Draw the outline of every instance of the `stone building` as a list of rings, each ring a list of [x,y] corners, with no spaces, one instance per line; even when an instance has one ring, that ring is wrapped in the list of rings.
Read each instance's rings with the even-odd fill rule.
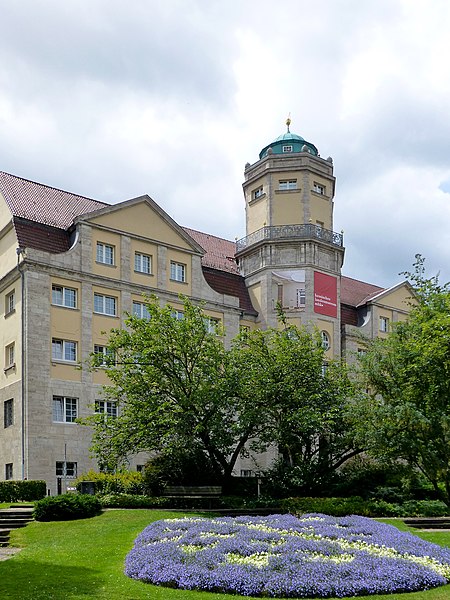
[[[51,494],[64,492],[70,479],[96,465],[89,453],[90,430],[74,421],[95,411],[115,415],[115,404],[101,400],[101,389],[107,378],[100,368],[95,373],[81,366],[92,352],[107,353],[107,330],[122,326],[126,312],[146,317],[142,294],[153,293],[180,312],[179,293],[203,302],[212,326],[220,320],[230,341],[242,328],[268,327],[277,325],[276,304],[281,303],[290,322],[319,328],[328,357],[343,355],[349,360],[359,349],[361,332],[369,337],[386,334],[391,323],[406,316],[410,291],[405,282],[388,290],[343,276],[344,245],[342,233],[333,232],[333,202],[335,183],[332,158],[322,159],[314,145],[289,131],[289,123],[287,132],[265,147],[254,164],[246,164],[243,187],[245,199],[246,237],[236,243],[180,226],[147,195],[111,205],[0,172],[0,401],[3,411],[3,423],[0,427],[0,479],[44,479]],[[145,461],[145,454],[130,458],[130,468],[138,469]],[[237,466],[237,474],[248,475],[251,469],[244,459]]]

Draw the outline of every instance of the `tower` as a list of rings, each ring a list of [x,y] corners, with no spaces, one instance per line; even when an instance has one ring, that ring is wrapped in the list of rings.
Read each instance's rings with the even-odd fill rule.
[[[243,184],[246,215],[246,236],[237,242],[236,255],[253,303],[259,314],[259,325],[263,327],[277,326],[277,304],[281,304],[289,323],[317,327],[330,357],[340,355],[340,314],[339,305],[341,268],[344,256],[343,235],[333,231],[333,202],[335,187],[332,158],[322,159],[315,145],[290,131],[290,118],[286,121],[287,131],[261,150],[258,162],[245,166],[245,180]]]

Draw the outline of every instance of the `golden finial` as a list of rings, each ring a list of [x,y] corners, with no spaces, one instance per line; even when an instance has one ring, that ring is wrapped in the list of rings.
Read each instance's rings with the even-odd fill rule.
[[[291,123],[290,112],[287,119],[286,118],[287,132],[290,133],[290,129],[289,128]]]

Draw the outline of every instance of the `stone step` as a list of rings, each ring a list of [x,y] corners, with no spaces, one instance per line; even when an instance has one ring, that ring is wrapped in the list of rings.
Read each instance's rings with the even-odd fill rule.
[[[13,529],[20,528],[26,526],[30,521],[29,519],[25,520],[21,519],[3,519],[0,521],[0,525],[2,528],[6,528]]]
[[[409,526],[414,528],[423,529],[450,529],[450,517],[423,518],[418,517],[416,518],[412,518],[404,519],[404,523]]]

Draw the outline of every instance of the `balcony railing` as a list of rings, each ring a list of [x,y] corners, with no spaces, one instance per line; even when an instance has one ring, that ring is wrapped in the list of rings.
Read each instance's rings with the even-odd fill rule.
[[[311,239],[320,240],[338,247],[343,247],[343,234],[331,231],[314,224],[300,224],[296,225],[266,226],[237,241],[236,244],[236,252],[238,253],[251,246],[265,240],[302,239]]]

